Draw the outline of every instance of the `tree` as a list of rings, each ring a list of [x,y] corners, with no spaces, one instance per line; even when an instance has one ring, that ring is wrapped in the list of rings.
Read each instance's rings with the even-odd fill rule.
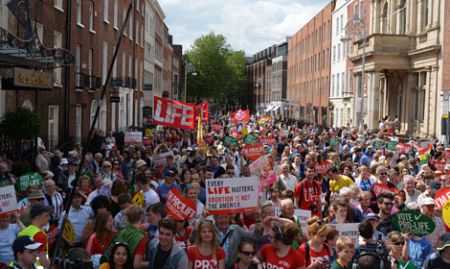
[[[4,134],[11,139],[18,141],[31,139],[39,136],[43,125],[42,121],[39,117],[36,112],[30,110],[30,109],[21,107],[17,110],[13,112],[9,112],[5,113],[3,118],[0,124],[0,131]]]
[[[245,80],[245,57],[243,51],[233,51],[223,35],[217,35],[212,32],[208,34],[196,39],[191,49],[186,54],[186,60],[194,65],[196,70],[197,76],[189,76],[187,84],[187,92],[189,96],[193,96],[196,100],[203,99],[211,99],[225,105],[232,103],[237,102],[242,93],[242,87]]]

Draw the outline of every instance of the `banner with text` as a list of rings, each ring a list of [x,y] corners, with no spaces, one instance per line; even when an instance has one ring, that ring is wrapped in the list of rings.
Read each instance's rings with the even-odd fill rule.
[[[182,196],[178,189],[171,189],[168,194],[166,206],[168,216],[175,221],[179,221],[188,220],[194,217],[196,213],[196,203],[190,199]]]
[[[195,106],[196,112],[196,118],[198,115],[201,119],[202,123],[208,123],[209,117],[209,105],[208,101],[204,101]]]
[[[195,104],[187,103],[155,96],[154,99],[154,116],[153,120],[155,124],[174,128],[187,129],[194,129],[195,125]]]
[[[242,178],[208,179],[206,182],[207,187],[206,194],[206,207],[211,214],[215,215],[248,212],[256,208],[258,204],[258,187],[259,181],[257,177],[253,176],[252,177]]]
[[[142,132],[125,132],[125,134],[124,143],[128,145],[142,144],[143,142]]]
[[[339,237],[346,236],[352,239],[355,243],[358,241],[359,234],[358,225],[361,223],[344,223],[342,224],[332,224],[339,232]]]
[[[265,153],[265,149],[263,144],[262,143],[258,143],[254,145],[246,145],[242,148],[242,152],[245,157],[250,160],[255,160]]]
[[[14,212],[17,210],[17,204],[16,193],[13,185],[8,185],[10,186],[1,187],[0,190],[0,215],[4,215],[9,213]]]

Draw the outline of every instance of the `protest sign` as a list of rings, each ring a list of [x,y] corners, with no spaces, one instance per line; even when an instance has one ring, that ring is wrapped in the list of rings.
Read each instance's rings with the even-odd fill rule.
[[[232,147],[239,146],[239,143],[234,137],[230,136],[226,136],[222,138],[222,141],[226,147]]]
[[[28,173],[21,176],[17,179],[15,184],[16,188],[20,193],[24,194],[29,186],[37,186],[39,189],[43,184],[43,180],[42,176],[37,173]]]
[[[145,203],[145,200],[142,192],[141,191],[137,191],[139,192],[136,192],[132,199],[132,203],[135,205],[140,206],[138,207],[143,208]]]
[[[201,118],[201,122],[204,123],[208,123],[209,117],[209,104],[207,100],[205,101],[203,101],[199,104],[195,106],[195,110],[196,114],[195,117],[199,116]]]
[[[333,163],[330,163],[332,162],[325,160],[327,161],[324,161],[315,165],[316,172],[319,174],[327,174],[328,169],[332,168],[333,167]]]
[[[172,151],[169,151],[164,153],[154,155],[153,159],[155,168],[156,167],[162,167],[166,166],[167,162],[166,158],[169,156],[174,156],[174,155]]]
[[[214,123],[212,124],[211,125],[211,129],[216,132],[221,131],[223,129],[223,125]]]
[[[397,149],[397,142],[393,141],[388,141],[385,145],[387,150],[389,150],[395,152]]]
[[[206,207],[211,214],[215,215],[248,212],[256,208],[258,204],[258,185],[259,181],[257,177],[251,176],[253,177],[239,178],[210,179],[206,180]]]
[[[261,142],[266,145],[271,145],[269,146],[276,144],[276,142],[275,138],[271,137],[261,136],[260,139]]]
[[[232,123],[246,122],[249,121],[250,117],[250,110],[243,110],[239,109],[238,111],[232,113],[231,115]]]
[[[264,156],[261,156],[256,160],[249,165],[249,168],[252,175],[260,176],[264,170],[271,170],[271,166],[268,159],[266,155],[262,155]]]
[[[409,232],[413,234],[418,236],[422,236],[427,235],[433,232],[435,228],[434,220],[424,215],[419,212],[411,210],[406,210],[404,211],[400,211],[391,217],[392,222],[397,230],[401,232]]]
[[[59,234],[59,230],[57,226],[57,224],[51,224],[47,232],[47,236],[48,244],[50,249],[55,246],[56,240]]]
[[[242,152],[245,157],[250,160],[255,160],[265,153],[265,149],[263,144],[262,143],[258,143],[254,145],[245,145],[242,150]]]
[[[343,223],[341,224],[330,224],[333,226],[339,231],[339,237],[345,236],[349,237],[355,242],[357,242],[359,235],[358,225],[361,223]]]
[[[196,203],[190,199],[182,196],[178,189],[175,188],[170,190],[168,194],[167,199],[166,207],[168,216],[175,221],[179,221],[188,220],[192,218],[196,215]]]
[[[447,200],[443,207],[442,208],[442,217],[444,222],[448,229],[449,227],[450,229],[450,200]]]
[[[377,197],[383,193],[394,193],[395,191],[395,189],[392,189],[387,186],[387,184],[383,183],[378,183],[378,182],[373,184],[373,191],[376,197]]]
[[[124,143],[128,145],[132,145],[141,144],[143,143],[142,132],[125,132],[125,134]]]
[[[401,269],[417,269],[417,268],[414,264],[409,261],[408,262],[401,260],[397,260],[397,262],[399,266],[396,268]]]
[[[250,134],[245,135],[244,138],[244,143],[250,145],[254,145],[259,142],[259,138],[255,135],[250,133]]]
[[[76,237],[73,225],[68,218],[67,220],[66,218],[66,222],[65,224],[63,233],[64,237],[65,237],[70,241],[68,242],[75,243],[76,241]]]
[[[381,140],[377,140],[373,141],[373,145],[372,143],[374,149],[379,150],[377,149],[382,149],[383,147],[383,141]]]
[[[329,145],[333,147],[336,146],[337,146],[341,143],[340,142],[338,137],[331,137],[329,140]]]
[[[158,97],[160,96],[154,96],[154,116],[153,120],[155,124],[174,128],[185,129],[194,129],[195,123],[195,117],[194,113],[195,108],[195,104],[187,103],[169,99]]]
[[[10,185],[8,185],[0,188],[0,215],[10,213],[17,210],[17,201],[14,186]]]
[[[447,201],[450,200],[450,189],[449,187],[445,187],[437,191],[434,197],[435,202],[438,207],[441,208],[442,208]]]
[[[301,226],[302,232],[305,236],[307,234],[307,230],[308,226],[307,221],[310,217],[311,219],[311,212],[310,210],[306,210],[300,209],[296,208],[298,209],[295,209],[294,214],[297,218],[297,219]]]

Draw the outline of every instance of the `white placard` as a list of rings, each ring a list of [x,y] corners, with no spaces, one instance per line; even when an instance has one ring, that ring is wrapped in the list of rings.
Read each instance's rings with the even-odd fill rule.
[[[221,178],[206,180],[206,207],[211,214],[215,215],[235,213],[243,212],[247,212],[257,207],[258,203],[258,187],[259,181],[257,177],[253,176],[251,177],[229,178],[219,179]]]
[[[295,209],[294,214],[297,218],[300,224],[302,231],[304,235],[307,235],[308,232],[307,231],[308,226],[307,221],[312,215],[310,210],[298,209],[299,208]]]
[[[171,151],[169,151],[164,153],[158,154],[153,156],[153,159],[155,167],[162,167],[166,166],[167,162],[166,158],[169,156],[174,156],[173,152]]]
[[[141,144],[143,140],[142,139],[142,132],[125,132],[125,136],[124,140],[125,144]]]
[[[0,190],[0,213],[2,214],[17,210],[17,201],[14,187],[15,186],[11,185],[9,186],[1,187]]]
[[[354,242],[357,242],[359,235],[358,227],[360,223],[346,223],[342,224],[330,224],[333,226],[339,231],[339,236],[346,236],[354,240]]]

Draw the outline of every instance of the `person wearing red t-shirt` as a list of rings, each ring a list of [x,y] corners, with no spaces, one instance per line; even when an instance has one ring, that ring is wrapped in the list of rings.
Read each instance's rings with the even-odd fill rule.
[[[178,246],[185,250],[191,245],[190,237],[193,229],[193,227],[188,225],[187,221],[177,221],[177,230],[175,236],[175,241]]]
[[[316,216],[308,220],[308,232],[310,240],[301,245],[298,249],[299,253],[305,258],[306,262],[306,269],[326,269],[330,267],[331,261],[332,249],[325,243],[328,232],[327,226]]]
[[[281,223],[272,223],[272,229],[270,233],[270,243],[263,246],[260,250],[257,256],[258,261],[263,263],[263,268],[272,269],[305,269],[304,257],[296,250],[291,245],[298,232],[298,228],[295,223],[288,221]]]
[[[112,216],[110,212],[99,212],[96,217],[94,227],[94,231],[89,237],[86,243],[86,250],[92,255],[99,255],[103,254],[109,245],[113,236],[112,228],[113,224],[113,220]]]
[[[305,171],[306,178],[300,182],[296,185],[294,193],[295,205],[302,209],[311,211],[312,216],[321,216],[321,197],[322,191],[319,182],[314,179],[316,173],[314,166],[308,166]]]
[[[218,245],[215,229],[214,225],[210,222],[206,221],[201,223],[200,223],[197,229],[197,235],[195,243],[187,249],[188,260],[188,269],[225,269],[225,262],[226,254],[223,248]]]

